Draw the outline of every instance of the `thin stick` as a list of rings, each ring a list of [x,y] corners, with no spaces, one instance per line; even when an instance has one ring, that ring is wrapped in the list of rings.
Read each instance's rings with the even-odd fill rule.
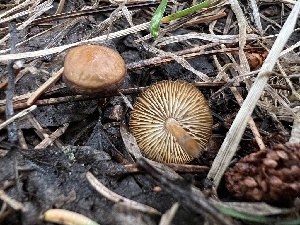
[[[226,136],[226,137],[213,163],[212,169],[213,167],[214,169],[209,171],[208,178],[213,180],[215,187],[219,186],[220,181],[232,158],[236,151],[250,117],[261,95],[268,80],[270,74],[273,69],[278,58],[288,39],[292,33],[298,17],[300,10],[300,1],[297,1],[292,11],[286,21],[280,32],[278,37],[274,43],[272,48],[265,61],[261,69],[241,108],[232,124],[232,125]]]
[[[98,98],[95,96],[74,95],[72,96],[68,96],[62,97],[52,98],[37,100],[34,105],[40,106],[53,105],[62,104],[64,103],[76,101],[76,102],[81,101],[86,101]],[[193,84],[197,87],[204,88],[209,88],[214,87],[218,88],[223,86],[225,85],[224,89],[234,85],[234,79],[230,79],[229,83],[223,82],[196,82]],[[120,93],[112,93],[105,95],[103,95],[99,98],[107,97],[116,96],[120,95],[121,92],[124,95],[134,94],[139,93],[147,89],[149,87],[140,87],[136,88],[132,88],[124,89],[119,90]],[[31,94],[23,94],[25,95],[16,96],[14,99],[14,109],[17,110],[21,110],[27,108],[28,106],[26,102],[29,95]],[[5,111],[5,107],[6,101],[4,100],[0,100],[0,113],[3,113]],[[273,88],[285,90],[290,90],[290,88],[286,86],[282,85],[274,85],[276,84],[270,86],[274,87]],[[243,87],[246,85],[244,83],[240,83],[236,86],[239,86]]]
[[[15,91],[15,77],[13,65],[14,64],[14,60],[9,60],[8,65],[8,82],[7,86],[6,105],[6,119],[7,119],[11,118],[14,114],[13,103],[13,98]],[[12,145],[16,145],[17,143],[17,130],[16,125],[17,124],[13,123],[8,125],[8,137]],[[16,43],[16,31],[15,24],[10,22],[9,27],[9,32],[11,36],[11,53],[15,53],[16,51],[15,47]]]
[[[249,122],[249,126],[255,138],[260,149],[264,149],[265,147],[264,142],[263,144],[262,138],[256,125],[252,117],[250,117]],[[238,103],[241,106],[243,102],[243,98],[239,92],[236,87],[230,87],[230,89]],[[221,63],[217,63],[217,66],[219,70],[223,75],[224,79],[228,82],[230,80],[228,76],[225,72],[223,68],[225,67],[226,69],[226,65],[229,65],[229,63],[228,63],[222,68],[220,64]],[[231,59],[235,66],[236,63],[237,64],[235,60],[232,56],[232,55],[228,53],[227,56]],[[226,20],[226,27],[228,22],[228,27],[231,20],[231,16],[230,18],[226,18],[229,20]],[[231,70],[233,75],[234,75],[237,73],[233,70]],[[223,43],[220,47],[225,48],[224,44]],[[239,13],[242,18],[243,15],[240,11]],[[224,32],[226,32],[225,27],[223,33],[223,34],[227,34]],[[240,21],[244,19],[239,19]],[[210,29],[211,31],[212,33],[212,29]],[[225,58],[225,62],[227,61]],[[247,68],[247,66],[244,67]],[[229,67],[228,67],[229,69],[231,68]],[[217,60],[216,58],[215,61]],[[235,78],[237,77],[236,75]]]
[[[60,0],[58,7],[55,13],[55,15],[60,14],[62,12],[65,2],[65,0]]]
[[[259,149],[263,149],[265,148],[265,144],[264,143],[257,127],[255,123],[253,118],[251,117],[250,116],[248,123],[249,126],[259,147]],[[239,105],[242,105],[243,101],[243,99],[241,95],[238,91],[236,87],[231,87],[230,89],[234,95]]]
[[[23,117],[29,113],[37,108],[37,106],[35,105],[32,106],[22,111],[8,119],[4,122],[1,124],[0,125],[0,130],[2,129],[16,120]]]
[[[12,122],[12,124],[9,124],[7,129],[8,135],[11,145],[11,149],[13,156],[13,169],[16,183],[17,191],[17,199],[20,199],[22,193],[21,186],[19,181],[18,164],[16,152],[16,147],[18,142],[18,138],[17,127],[15,122]],[[15,91],[15,72],[13,67],[14,61],[15,60],[9,60],[8,65],[8,83],[7,87],[6,106],[6,119],[7,119],[11,118],[14,114],[13,102],[13,98]],[[17,40],[16,27],[15,23],[10,23],[9,26],[9,32],[11,39],[10,41],[11,45],[11,53],[16,53],[16,46]]]
[[[174,170],[175,172],[180,173],[201,173],[209,171],[207,166],[194,165],[182,164],[175,164],[169,163],[171,164],[164,164]],[[137,164],[126,164],[128,165],[124,165],[125,168],[128,173],[137,173],[142,172],[144,171],[140,169]]]
[[[42,140],[38,145],[36,145],[34,149],[42,149],[48,147],[50,144],[51,146],[53,142],[62,135],[64,134],[67,129],[69,125],[69,123],[66,123],[65,125],[64,123],[62,127],[60,127],[47,137]]]
[[[19,144],[21,149],[28,149],[28,146],[25,139],[22,129],[18,129],[18,136]]]
[[[60,78],[63,72],[64,68],[63,66],[60,70],[55,73],[41,86],[35,91],[27,101],[27,105],[31,105],[45,92]]]
[[[208,16],[206,17],[193,20],[191,20],[185,23],[184,26],[193,26],[201,23],[205,23],[211,21],[216,20],[218,19],[226,16],[226,13],[224,12],[220,12],[222,13],[219,13],[215,15]]]

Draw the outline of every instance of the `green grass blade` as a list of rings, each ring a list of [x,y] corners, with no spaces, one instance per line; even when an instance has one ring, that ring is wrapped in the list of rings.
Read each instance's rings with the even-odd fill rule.
[[[232,217],[238,219],[250,222],[254,222],[264,224],[284,225],[300,225],[300,219],[295,219],[281,220],[277,218],[271,217],[262,216],[250,214],[239,212],[233,209],[228,208],[220,205],[215,205],[215,206],[220,212],[224,214]]]
[[[195,12],[199,10],[204,8],[208,8],[213,6],[222,1],[220,0],[206,0],[198,4],[191,7],[185,9],[181,11],[170,15],[163,18],[161,22],[164,23],[180,18],[187,15]]]
[[[162,0],[160,4],[156,10],[151,20],[150,25],[150,32],[156,40],[157,36],[158,38],[158,33],[161,22],[161,20],[165,11],[168,0]]]

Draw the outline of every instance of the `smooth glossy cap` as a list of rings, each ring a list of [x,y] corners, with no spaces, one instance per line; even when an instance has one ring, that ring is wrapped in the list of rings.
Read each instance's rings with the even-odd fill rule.
[[[86,94],[101,93],[116,90],[121,84],[123,80],[126,73],[126,68],[125,63],[119,53],[109,48],[103,46],[93,45],[85,45],[77,47],[71,49],[67,54],[64,61],[64,73],[63,78],[65,82],[74,92],[82,94]]]
[[[131,113],[130,127],[131,131],[135,137],[140,149],[150,158],[159,162],[170,163],[186,163],[190,161],[195,157],[187,153],[178,142],[174,135],[181,135],[186,132],[185,136],[192,137],[198,144],[199,156],[205,149],[211,135],[213,122],[211,113],[208,105],[204,97],[200,91],[192,85],[186,82],[178,81],[162,81],[151,86],[138,98]],[[172,126],[173,132],[167,127]],[[170,125],[170,120],[174,125]],[[181,128],[178,129],[179,124]],[[176,121],[175,123],[171,121]]]

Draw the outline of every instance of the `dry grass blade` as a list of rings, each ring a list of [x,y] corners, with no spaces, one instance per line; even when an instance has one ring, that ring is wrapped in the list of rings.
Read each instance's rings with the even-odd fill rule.
[[[1,19],[0,18],[0,23],[4,23],[15,19],[26,15],[30,13],[30,10],[26,10],[21,12],[20,12],[8,17]]]
[[[53,0],[49,0],[45,2],[44,2],[39,5],[36,6],[33,11],[33,15],[32,15],[25,21],[19,26],[18,25],[17,30],[21,30],[28,26],[30,23],[45,12],[52,8],[52,6]],[[10,35],[8,34],[0,40],[0,44],[4,44],[2,43],[9,39]]]
[[[71,44],[61,46],[48,49],[35,51],[31,52],[28,52],[13,54],[0,55],[0,61],[12,59],[17,59],[28,58],[44,56],[52,54],[61,52],[67,49],[81,44],[85,44],[95,42],[99,42],[99,43],[116,38],[125,36],[134,33],[147,29],[148,29],[149,25],[149,21],[145,23],[141,24],[122,30],[112,33],[109,34],[109,37],[106,36],[108,35],[104,35],[87,40],[73,43]]]
[[[283,98],[279,95],[278,94],[270,85],[266,84],[265,89],[272,97],[274,99],[277,101],[288,110],[289,110],[291,114],[295,117],[296,116],[293,111]]]
[[[258,12],[257,2],[254,0],[250,0],[251,6],[253,10],[253,15],[255,22],[257,28],[260,33],[263,34],[263,30],[262,25],[260,19],[259,10]]]
[[[61,13],[65,3],[65,0],[60,0],[58,7],[55,13],[55,15],[60,14]]]
[[[235,152],[243,134],[246,127],[248,121],[261,95],[268,80],[270,72],[271,72],[275,65],[277,60],[289,37],[292,33],[299,14],[300,8],[300,1],[297,1],[279,34],[262,67],[260,72],[248,94],[228,133],[214,161],[211,169],[208,175],[208,178],[213,180],[214,185],[217,187]]]
[[[170,57],[172,58],[182,66],[188,70],[192,72],[198,76],[201,80],[208,82],[212,80],[205,74],[193,68],[189,63],[189,62],[184,59],[184,57],[182,57],[170,52],[166,52],[164,51],[149,45],[145,44],[144,43],[144,47],[149,51],[162,56],[165,57]]]
[[[31,95],[27,101],[27,104],[30,105],[34,104],[35,101],[46,91],[60,78],[63,72],[63,66],[60,70],[53,74],[51,78],[50,78],[41,86]]]
[[[241,69],[243,74],[248,73],[250,70],[249,64],[246,57],[244,50],[244,49],[246,42],[246,38],[247,30],[249,30],[249,26],[241,8],[238,1],[236,0],[229,0],[232,9],[236,16],[238,22],[239,30],[239,56]]]
[[[200,39],[205,41],[209,41],[213,43],[219,43],[217,44],[223,43],[232,44],[238,42],[240,40],[238,35],[220,35],[201,33],[188,33],[190,34],[179,35],[168,37],[161,38],[158,43],[157,46],[162,46],[173,43],[193,39]],[[244,36],[248,41],[255,40],[259,39],[260,37],[258,35],[254,34],[248,34]],[[271,37],[263,37],[266,38],[270,38],[274,36],[269,36]]]
[[[299,63],[299,22],[283,51],[277,48],[288,38],[285,26],[279,36],[280,44],[276,43],[261,70],[266,57],[295,3],[300,12],[299,2],[290,0],[265,0],[261,1],[217,0],[221,3],[213,8],[201,10],[167,23],[161,23],[159,36],[156,40],[149,32],[149,22],[160,0],[97,0],[91,1],[39,0],[12,0],[10,4],[0,4],[0,9],[5,12],[0,17],[2,46],[0,52],[1,71],[0,90],[3,97],[0,101],[0,132],[0,167],[6,173],[0,175],[0,184],[12,194],[10,198],[18,200],[25,196],[38,196],[28,199],[30,214],[4,200],[0,215],[0,223],[13,224],[24,221],[38,221],[43,224],[51,223],[37,218],[50,208],[73,208],[77,212],[101,223],[121,223],[170,225],[199,223],[229,225],[242,223],[234,215],[226,214],[209,198],[216,194],[215,189],[234,153],[236,158],[277,142],[287,141],[292,128],[290,124],[294,121],[290,142],[299,142],[300,109],[292,107],[300,104]],[[89,95],[75,94],[61,77],[66,71],[66,66],[62,67],[64,59],[71,48],[82,45],[101,45],[117,51],[125,61],[127,73],[120,89],[96,94],[93,89]],[[192,106],[198,99],[193,93],[174,95],[184,88],[164,88],[159,97],[150,94],[140,102],[159,100],[154,106],[140,107],[135,105],[152,84],[169,81],[186,83],[194,89],[200,89],[208,104],[208,111],[213,111],[214,121],[209,117],[202,119],[204,125],[199,127],[200,121],[188,123],[190,119],[199,118],[200,111]],[[191,157],[188,162],[160,163],[148,159],[137,137],[132,135],[147,133],[146,138],[139,138],[152,149],[161,150],[166,146],[167,154],[180,158],[178,151],[172,153],[169,146],[175,142]],[[9,143],[8,125],[15,118],[4,120],[5,106],[10,103],[16,114],[23,109],[28,114],[23,118],[16,120],[16,144]],[[15,59],[23,59],[13,65],[16,90],[9,101],[5,99],[5,81],[9,75],[5,65]],[[254,217],[262,213],[268,215],[269,207],[256,204],[229,205],[232,210],[243,208],[245,213],[252,213]],[[173,14],[191,6],[193,1],[168,0],[165,16]],[[161,146],[154,142],[154,132],[159,129],[152,125],[161,121],[158,127],[174,138]],[[15,37],[9,32],[8,25],[15,22],[18,28],[16,50],[10,51],[9,39]],[[152,118],[156,107],[161,115],[165,111],[171,112],[165,120]],[[144,131],[136,131],[129,126],[136,116]],[[196,132],[204,136],[208,130],[207,124],[213,125],[211,138],[195,137]],[[290,215],[278,214],[276,209],[271,209],[270,216],[279,218]],[[222,199],[234,198],[228,187],[228,192],[222,192]],[[81,51],[78,61],[70,64],[72,68],[83,63]],[[198,154],[199,146],[196,140],[200,140],[204,147]],[[210,172],[212,162],[221,146],[224,142]],[[143,115],[133,116],[136,109],[142,111]],[[293,103],[290,99],[291,93],[298,97]],[[78,203],[92,209],[87,211],[85,207],[78,208]],[[189,110],[187,120],[182,116]],[[208,172],[214,183],[206,178]],[[77,224],[81,223],[75,218],[72,223]],[[110,60],[101,67],[107,68]],[[290,16],[288,22],[291,29],[292,24]],[[146,111],[152,112],[151,116],[145,115]],[[14,153],[16,157],[14,163],[11,157]],[[245,99],[252,85],[253,89]],[[80,75],[78,79],[87,80]],[[115,65],[110,71],[114,73]],[[241,151],[236,152],[237,145]],[[276,60],[277,66],[272,69]],[[13,174],[8,178],[5,174]],[[202,133],[201,127],[206,127]],[[26,190],[21,189],[26,184]]]
[[[282,56],[286,54],[287,54],[287,53],[292,51],[300,46],[300,41],[298,41],[298,42],[288,48],[281,52],[280,56]]]
[[[168,225],[172,224],[172,221],[178,209],[179,205],[178,203],[175,203],[166,213],[162,215],[159,225]]]
[[[9,124],[13,122],[17,119],[21,118],[25,116],[29,113],[37,108],[37,106],[35,105],[32,106],[20,112],[7,120],[1,124],[0,125],[0,130],[7,126]]]
[[[296,107],[294,108],[294,112],[296,115],[295,119],[294,117],[293,127],[291,132],[291,136],[289,140],[290,143],[300,143],[300,107]]]
[[[125,146],[127,150],[130,154],[134,156],[135,160],[143,156],[142,155],[134,137],[129,131],[128,127],[126,125],[124,120],[122,120],[120,124],[120,132]]]
[[[91,185],[102,195],[112,201],[117,203],[121,203],[129,207],[130,208],[143,212],[147,213],[152,214],[160,215],[161,213],[155,209],[146,205],[136,202],[121,196],[110,190],[97,180],[96,177],[94,177],[92,173],[88,172],[86,173],[86,177]]]
[[[0,190],[0,199],[5,202],[9,205],[14,209],[16,210],[20,210],[24,212],[26,212],[26,208],[22,203],[17,201],[14,199],[13,199],[6,194],[3,190]]]
[[[25,7],[30,4],[34,2],[33,0],[25,0],[27,1],[22,2],[24,3],[18,4],[13,8],[9,10],[8,10],[0,15],[0,18],[6,17],[5,16],[10,14],[21,9],[21,8]]]

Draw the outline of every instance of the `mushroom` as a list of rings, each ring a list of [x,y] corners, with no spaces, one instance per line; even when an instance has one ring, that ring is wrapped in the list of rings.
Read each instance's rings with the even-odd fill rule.
[[[125,76],[126,72],[126,68],[125,63],[119,53],[109,48],[103,46],[93,45],[85,45],[73,48],[67,53],[64,62],[64,70],[63,79],[69,88],[73,91],[80,94],[94,94],[106,92],[110,92],[116,90],[121,84]]]
[[[202,154],[206,146],[211,135],[213,122],[211,113],[208,105],[204,97],[200,91],[192,85],[186,82],[180,81],[162,81],[150,86],[137,100],[131,113],[130,125],[130,129],[134,136],[140,149],[150,158],[159,162],[172,163],[186,163]]]

